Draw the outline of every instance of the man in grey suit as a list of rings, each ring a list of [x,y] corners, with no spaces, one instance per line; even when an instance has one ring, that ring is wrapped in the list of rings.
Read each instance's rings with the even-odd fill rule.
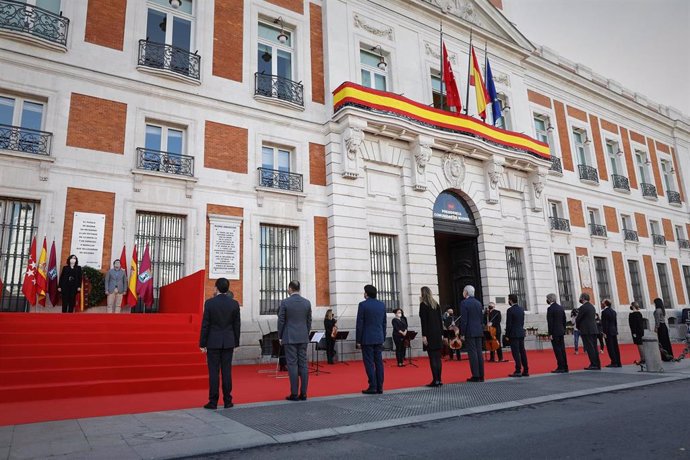
[[[580,306],[576,320],[576,326],[579,330],[583,340],[583,344],[589,358],[590,364],[585,370],[601,370],[599,354],[596,348],[596,342],[598,333],[598,329],[595,318],[596,311],[594,307],[590,302],[590,297],[588,293],[582,293],[579,298]]]
[[[290,401],[307,400],[308,377],[307,348],[312,321],[311,302],[300,295],[300,283],[294,280],[289,283],[288,289],[289,297],[281,302],[278,315],[278,335],[280,342],[284,346],[291,389],[290,395],[285,398]]]

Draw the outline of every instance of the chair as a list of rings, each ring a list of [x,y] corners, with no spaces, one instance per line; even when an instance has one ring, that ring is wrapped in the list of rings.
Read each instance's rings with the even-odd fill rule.
[[[384,339],[383,348],[383,352],[388,352],[389,354],[387,358],[387,359],[391,359],[394,352],[394,346],[392,337],[388,337]]]

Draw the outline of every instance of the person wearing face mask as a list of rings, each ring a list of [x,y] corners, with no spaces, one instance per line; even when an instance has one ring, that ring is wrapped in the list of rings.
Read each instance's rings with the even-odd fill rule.
[[[62,313],[73,313],[74,309],[76,296],[81,290],[82,276],[82,270],[78,263],[78,259],[76,255],[72,254],[67,258],[67,263],[63,268],[59,277],[58,290],[61,294],[62,298]]]
[[[407,333],[408,325],[407,318],[405,317],[401,308],[397,308],[394,312],[395,316],[392,321],[393,333],[393,341],[395,345],[397,363],[398,367],[404,367],[404,360],[406,349],[404,343],[404,339]]]
[[[120,260],[117,259],[113,261],[113,268],[108,271],[105,277],[105,293],[107,297],[107,304],[106,311],[109,313],[120,313],[123,294],[125,292],[126,280],[125,272],[121,268]]]
[[[502,343],[502,331],[501,326],[502,316],[500,311],[495,309],[495,302],[489,302],[486,317],[487,325],[495,328],[495,337],[499,344],[499,346],[494,353],[493,349],[490,352],[490,362],[507,362],[503,357],[502,347],[500,346]]]
[[[441,376],[442,367],[441,352],[443,345],[443,323],[441,309],[439,305],[433,297],[431,290],[424,285],[421,289],[419,317],[420,315],[421,327],[424,345],[428,354],[432,377],[432,382],[426,385],[429,387],[437,387],[442,385]]]

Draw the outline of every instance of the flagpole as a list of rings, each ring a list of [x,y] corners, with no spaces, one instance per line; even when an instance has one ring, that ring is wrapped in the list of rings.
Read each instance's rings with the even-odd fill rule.
[[[471,28],[470,33],[469,49],[468,60],[468,69],[466,99],[465,110],[465,114],[468,115],[469,105],[469,94],[470,78],[472,62],[472,35],[473,31]]]
[[[443,39],[442,18],[440,24],[440,54],[439,52],[440,58],[440,67],[439,65],[440,73],[440,93],[441,97],[440,108],[442,111],[444,106],[443,100],[444,101],[444,67],[443,44]]]
[[[485,42],[485,68],[484,72],[485,79],[487,78],[488,60],[488,42]],[[493,100],[490,99],[489,102],[491,106],[492,122],[492,124],[494,127],[496,123],[495,123],[493,111]],[[485,81],[485,89],[488,88],[488,83],[489,82]],[[491,97],[490,94],[489,97]]]

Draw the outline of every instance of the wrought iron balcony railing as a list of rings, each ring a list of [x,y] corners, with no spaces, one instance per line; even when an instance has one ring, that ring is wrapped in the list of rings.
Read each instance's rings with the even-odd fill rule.
[[[155,171],[175,175],[194,177],[194,157],[150,149],[142,148],[137,148],[137,161],[136,168],[148,171]]]
[[[169,71],[196,80],[200,80],[200,56],[187,50],[170,45],[152,42],[145,40],[139,40],[139,46],[138,65],[150,68]]]
[[[679,248],[684,249],[690,249],[690,241],[686,239],[677,239]]]
[[[52,133],[14,126],[4,125],[0,124],[0,149],[46,156],[50,156],[50,151],[52,139]]]
[[[590,229],[590,235],[595,236],[603,237],[607,237],[607,229],[605,225],[595,224],[591,224],[589,225]]]
[[[582,164],[578,166],[579,176],[581,180],[591,181],[592,182],[599,183],[599,178],[597,169],[591,166]]]
[[[611,176],[613,184],[613,188],[617,190],[619,190],[630,191],[630,187],[628,178],[624,176],[616,174],[612,174]]]
[[[652,184],[646,183],[642,183],[640,184],[643,197],[655,198],[657,197],[657,193],[656,186]]]
[[[680,193],[676,191],[668,190],[667,193],[668,200],[670,204],[676,204],[680,205],[682,204],[681,197]]]
[[[300,106],[304,106],[303,95],[303,86],[300,82],[296,82],[289,79],[275,75],[270,75],[256,72],[255,75],[255,95],[258,95],[290,102]]]
[[[624,239],[626,241],[631,241],[638,242],[639,240],[637,231],[633,230],[625,229],[623,229]]]
[[[551,159],[551,164],[550,171],[552,171],[563,174],[562,173],[563,171],[561,158],[552,156]]]
[[[666,240],[664,235],[656,234],[652,234],[653,244],[657,246],[666,246]]]
[[[45,9],[14,0],[0,0],[0,29],[23,33],[60,45],[66,46],[70,19],[61,16]]]
[[[550,221],[551,229],[559,231],[570,232],[570,223],[568,219],[555,217],[550,217]]]
[[[260,186],[298,192],[303,192],[303,176],[300,174],[287,172],[265,168],[258,168],[259,176],[259,182]]]

